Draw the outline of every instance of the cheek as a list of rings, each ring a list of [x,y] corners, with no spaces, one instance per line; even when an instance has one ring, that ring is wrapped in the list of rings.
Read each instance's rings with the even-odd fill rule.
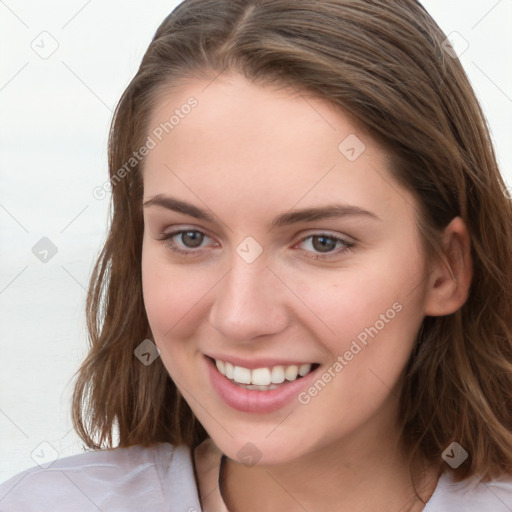
[[[346,277],[343,282],[324,287],[324,294],[316,286],[309,288],[310,299],[316,304],[316,312],[335,334],[319,325],[315,331],[318,340],[327,348],[332,358],[317,381],[300,396],[300,403],[306,405],[303,413],[309,418],[319,418],[318,425],[330,424],[326,437],[339,435],[340,428],[351,430],[377,412],[389,399],[410,356],[414,341],[423,317],[421,306],[421,293],[414,295],[404,286],[408,270],[404,267],[397,267],[402,269],[402,279],[395,281],[393,286],[383,286],[379,279],[385,277],[378,272],[366,273],[357,279]]]
[[[311,313],[302,315],[303,319],[309,317],[311,322],[316,322],[315,332],[331,346],[331,352],[337,353],[358,336],[364,342],[366,332],[376,324],[380,336],[386,331],[392,331],[400,324],[403,328],[403,322],[420,305],[411,292],[414,279],[418,280],[417,269],[412,265],[398,261],[392,266],[386,264],[383,258],[378,265],[365,265],[358,269],[338,273],[333,280],[333,274],[316,275],[314,279],[306,277],[296,282],[295,292],[310,309]],[[416,324],[416,317],[411,321]]]
[[[306,298],[317,318],[314,333],[331,355],[332,360],[331,373],[324,376],[329,382],[325,396],[363,414],[378,407],[396,384],[408,360],[423,318],[423,297],[424,289],[421,285],[420,259],[415,259],[410,251],[400,255],[395,252],[385,255],[381,253],[378,261],[365,263],[359,271],[352,266],[350,272],[339,273],[335,280],[327,276],[312,280],[304,279],[299,288],[299,294]],[[328,413],[330,400],[318,400],[314,406],[320,416]]]
[[[143,246],[142,257],[142,282],[144,302],[149,323],[155,342],[160,349],[165,363],[165,354],[185,349],[191,344],[184,343],[197,333],[200,317],[204,316],[206,303],[209,291],[215,286],[215,274],[206,268],[200,269],[194,265],[174,265],[165,259],[165,248],[149,246]]]
[[[159,349],[161,359],[167,371],[177,384],[183,380],[184,376],[179,369],[184,366],[184,360],[190,356],[186,353],[191,349],[177,333],[187,326],[187,315],[192,313],[198,290],[191,286],[184,286],[183,280],[179,273],[173,270],[171,266],[159,263],[158,258],[153,258],[150,250],[143,251],[142,266],[142,279],[144,303],[149,324],[155,343]]]

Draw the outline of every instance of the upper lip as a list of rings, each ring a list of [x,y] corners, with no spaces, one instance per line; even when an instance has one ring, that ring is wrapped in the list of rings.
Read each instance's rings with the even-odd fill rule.
[[[237,366],[249,369],[266,368],[271,368],[277,366],[288,366],[295,365],[300,366],[303,364],[314,364],[315,360],[310,360],[292,361],[283,359],[271,358],[254,358],[250,360],[231,355],[209,354],[204,354],[208,357],[212,359],[230,363]]]

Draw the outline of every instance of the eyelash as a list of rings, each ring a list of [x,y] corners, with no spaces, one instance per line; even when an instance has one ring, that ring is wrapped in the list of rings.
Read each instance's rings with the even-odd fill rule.
[[[333,258],[352,251],[355,243],[333,235],[319,232],[302,237],[298,243],[302,243],[309,239],[323,237],[330,239],[336,243],[341,242],[344,246],[344,248],[335,252],[321,253],[311,253],[311,251],[306,251],[308,257],[316,260]],[[157,240],[164,242],[165,245],[174,252],[191,257],[195,256],[199,251],[192,249],[185,250],[179,247],[172,239],[177,236],[186,233],[198,233],[209,238],[206,234],[199,230],[193,229],[183,229],[167,233],[163,233]]]
[[[325,259],[334,258],[352,251],[355,245],[355,242],[350,242],[343,238],[326,233],[318,233],[312,234],[302,237],[299,241],[299,243],[302,243],[309,239],[324,237],[333,241],[337,244],[340,243],[345,247],[331,252],[323,253],[319,252],[305,251],[307,253],[307,257],[317,260],[320,259]]]

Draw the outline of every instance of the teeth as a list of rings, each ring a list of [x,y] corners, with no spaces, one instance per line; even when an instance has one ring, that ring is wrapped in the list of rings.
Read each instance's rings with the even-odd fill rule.
[[[225,364],[224,362],[219,360],[215,360],[217,368],[218,368],[219,372],[225,375]]]
[[[285,371],[284,366],[276,366],[272,369],[271,378],[271,382],[277,384],[284,382],[285,378]]]
[[[267,368],[260,368],[252,370],[251,383],[256,385],[265,386],[271,384],[271,371]]]
[[[285,376],[286,380],[291,381],[293,381],[297,379],[299,369],[297,365],[291,365],[286,368],[285,372]]]
[[[234,380],[239,383],[246,384],[251,384],[251,370],[243,367],[236,366],[234,367],[234,371],[233,380]]]
[[[246,389],[253,390],[265,391],[275,389],[279,386],[274,385],[266,386],[260,385],[262,386],[254,385],[243,385]]]
[[[251,370],[240,366],[235,366],[230,363],[219,360],[215,360],[216,367],[220,373],[239,384],[243,384],[247,389],[256,390],[267,390],[275,388],[274,384],[282,384],[285,380],[294,382],[299,376],[303,377],[311,371],[312,363],[306,363],[299,366],[297,365],[284,366],[280,365],[270,368],[259,368]]]
[[[232,364],[228,362],[225,362],[225,371],[224,375],[228,378],[233,380],[234,378],[234,368]]]
[[[298,372],[300,376],[304,376],[308,374],[310,372],[311,368],[311,364],[307,363],[300,366],[299,371],[300,372]]]

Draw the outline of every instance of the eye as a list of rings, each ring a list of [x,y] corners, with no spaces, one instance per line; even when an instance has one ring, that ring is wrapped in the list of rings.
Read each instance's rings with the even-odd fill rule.
[[[190,256],[199,255],[201,249],[210,246],[216,246],[220,245],[203,232],[195,229],[182,229],[162,234],[158,239],[174,252]],[[303,237],[300,241],[298,246],[305,250],[309,257],[316,259],[334,257],[338,256],[351,250],[355,243],[334,235],[325,233],[318,233]]]
[[[203,245],[204,242],[212,241],[212,239],[204,233],[198,230],[190,229],[183,229],[167,233],[163,233],[159,238],[159,240],[164,241],[165,245],[175,252],[183,254],[190,254],[200,252],[195,249],[200,249],[209,244]]]
[[[345,252],[349,252],[355,243],[333,235],[324,233],[319,233],[317,234],[310,235],[301,239],[299,246],[302,245],[302,248],[311,253],[311,257],[316,259],[324,257],[328,257],[337,256]]]
[[[188,248],[196,248],[200,246],[204,240],[205,236],[203,233],[196,231],[184,231],[175,236],[180,237],[180,241]]]

